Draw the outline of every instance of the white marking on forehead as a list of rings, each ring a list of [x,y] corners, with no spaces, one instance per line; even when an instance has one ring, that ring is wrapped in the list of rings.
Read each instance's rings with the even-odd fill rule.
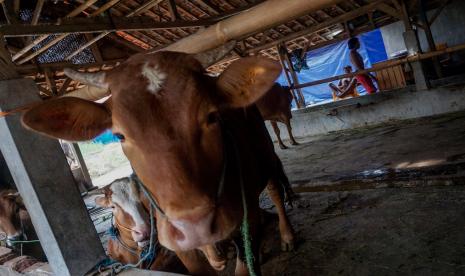
[[[146,224],[146,221],[142,218],[145,216],[141,213],[143,209],[139,197],[139,192],[135,185],[135,183],[127,178],[122,178],[124,179],[119,179],[112,183],[110,188],[112,192],[111,198],[113,202],[117,204],[127,213],[132,217],[136,225]]]
[[[159,70],[157,65],[155,65],[151,67],[147,61],[143,66],[142,69],[142,75],[148,80],[149,84],[147,88],[152,94],[156,94],[159,90],[160,89],[162,84],[166,77],[166,74],[160,70]]]

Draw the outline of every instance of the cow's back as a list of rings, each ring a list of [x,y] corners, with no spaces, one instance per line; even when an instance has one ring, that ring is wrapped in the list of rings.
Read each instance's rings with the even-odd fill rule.
[[[292,94],[289,89],[284,87],[277,83],[275,83],[271,89],[260,99],[256,103],[257,106],[264,120],[272,120],[279,121],[285,123],[286,120],[292,118],[291,109]]]

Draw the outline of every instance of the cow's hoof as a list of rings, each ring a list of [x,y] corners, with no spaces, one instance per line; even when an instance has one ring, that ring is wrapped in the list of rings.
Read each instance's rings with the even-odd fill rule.
[[[291,141],[291,145],[298,146],[296,145],[301,145],[299,143],[295,141]]]
[[[293,251],[294,249],[294,242],[295,241],[291,240],[287,242],[285,241],[281,241],[281,250],[285,252]]]
[[[288,149],[288,147],[283,144],[280,144],[279,147],[284,150],[284,149]]]

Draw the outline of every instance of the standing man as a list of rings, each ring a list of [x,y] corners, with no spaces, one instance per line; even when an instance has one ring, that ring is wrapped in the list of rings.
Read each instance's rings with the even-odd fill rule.
[[[354,37],[348,41],[348,47],[350,51],[350,60],[352,64],[355,68],[355,72],[360,71],[365,69],[363,60],[362,56],[357,52],[360,47],[360,43],[358,38]],[[368,94],[376,93],[377,89],[374,84],[372,80],[377,81],[377,80],[372,74],[368,73],[363,73],[365,74],[360,74],[355,76],[358,82],[364,87]]]

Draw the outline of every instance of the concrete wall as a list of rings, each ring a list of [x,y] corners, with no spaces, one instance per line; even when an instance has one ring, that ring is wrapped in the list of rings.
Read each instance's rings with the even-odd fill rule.
[[[465,43],[465,29],[464,27],[465,1],[459,0],[455,0],[446,7],[435,21],[431,27],[434,39],[437,44],[446,43],[450,46],[452,46]],[[381,29],[388,57],[393,53],[406,49],[402,35],[405,29],[402,21],[397,22],[383,27]],[[428,51],[429,49],[427,41],[424,32],[420,28],[419,33],[419,37],[421,46],[424,51]],[[428,16],[430,19],[434,11],[428,11]]]
[[[324,134],[328,132],[379,124],[393,120],[399,120],[416,118],[436,115],[465,110],[465,85],[436,88],[430,90],[417,92],[409,88],[401,90],[380,93],[373,95],[368,95],[321,105],[313,106],[305,109],[294,111],[291,123],[294,135],[300,137]],[[281,136],[286,139],[288,138],[287,132],[284,125],[280,124]],[[268,122],[267,124],[268,129],[273,139],[276,140],[274,133]]]

